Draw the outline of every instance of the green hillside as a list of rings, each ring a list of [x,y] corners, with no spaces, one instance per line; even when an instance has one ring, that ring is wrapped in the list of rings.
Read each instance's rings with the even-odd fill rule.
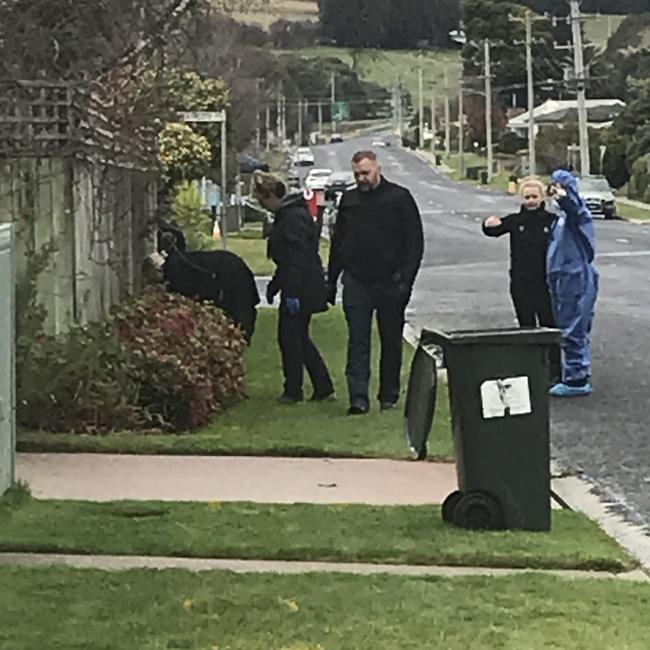
[[[454,51],[424,51],[421,58],[416,50],[376,50],[372,49],[360,50],[324,46],[291,51],[303,57],[336,57],[356,69],[360,77],[388,88],[392,88],[399,78],[404,87],[410,92],[413,98],[417,97],[418,89],[418,67],[421,61],[424,72],[424,87],[426,92],[430,94],[431,80],[435,81],[439,97],[442,97],[444,72],[446,66],[449,78],[449,86],[453,95],[457,92],[461,66],[460,52]]]

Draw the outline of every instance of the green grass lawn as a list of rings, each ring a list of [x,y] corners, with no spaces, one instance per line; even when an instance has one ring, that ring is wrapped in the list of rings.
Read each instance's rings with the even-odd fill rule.
[[[554,511],[552,533],[466,531],[442,523],[439,506],[390,506],[294,504],[135,502],[94,503],[79,501],[37,500],[16,491],[0,501],[0,550],[6,551],[257,559],[330,561],[528,568],[625,570],[635,566],[634,561],[610,538],[585,516],[569,511]]]
[[[360,77],[391,89],[399,80],[415,99],[418,93],[418,68],[420,61],[417,50],[392,50],[366,49],[360,58],[358,72]],[[435,50],[437,51],[423,51],[421,61],[424,70],[425,90],[430,93],[430,81],[435,81],[438,95],[441,98],[444,86],[444,71],[447,66],[450,92],[452,96],[457,92],[461,69],[460,53],[456,51]],[[350,49],[328,46],[320,46],[291,51],[307,58],[324,57],[335,57],[352,67],[353,62]],[[277,55],[288,50],[276,50]]]
[[[251,224],[242,229],[239,233],[230,234],[228,238],[228,249],[243,258],[256,276],[271,276],[275,269],[275,265],[272,260],[267,258],[267,241],[262,238],[262,234],[261,227],[256,224]],[[325,265],[329,257],[329,240],[321,239],[320,249],[320,253]]]
[[[314,318],[313,335],[332,372],[338,396],[338,401],[284,406],[275,402],[282,390],[280,358],[275,335],[277,312],[270,309],[260,309],[257,330],[253,343],[246,355],[248,399],[216,418],[212,424],[196,432],[176,435],[119,433],[104,436],[29,432],[19,432],[17,448],[21,451],[34,451],[176,454],[257,454],[298,456],[405,457],[408,451],[404,438],[404,422],[402,409],[380,413],[375,403],[369,416],[346,417],[347,395],[344,371],[346,352],[347,331],[342,311],[337,308]],[[446,387],[441,386],[436,417],[429,444],[429,457],[449,459],[452,455],[449,408]],[[372,398],[377,392],[378,362],[378,341],[375,335]],[[405,344],[405,361],[403,367],[404,389],[412,353],[411,348]]]
[[[614,581],[572,580],[536,575],[496,578],[415,578],[314,574],[298,576],[220,572],[195,574],[184,571],[135,570],[115,573],[64,568],[33,569],[0,567],[0,646],[5,650],[81,649],[86,650],[150,650],[177,649],[200,650],[390,650],[436,648],[443,650],[585,650],[646,650],[648,646],[647,609],[650,603],[650,585]]]
[[[650,204],[647,209],[646,209],[624,204],[620,202],[617,202],[617,211],[619,216],[626,219],[633,219],[646,221],[650,221]]]

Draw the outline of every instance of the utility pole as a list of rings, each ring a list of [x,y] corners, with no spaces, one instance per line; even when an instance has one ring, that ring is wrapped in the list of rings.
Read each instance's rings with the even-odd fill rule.
[[[590,172],[590,158],[588,124],[586,101],[585,70],[584,65],[580,6],[578,0],[570,0],[570,15],[573,39],[574,66],[577,89],[578,118],[579,126],[580,160],[580,171],[582,176],[587,176]]]
[[[431,97],[431,130],[432,134],[431,147],[431,153],[435,155],[436,145],[437,122],[436,117],[436,99],[435,78],[432,82]]]
[[[450,104],[449,87],[448,70],[445,65],[444,72],[444,128],[445,126],[444,140],[445,158],[449,159],[451,152],[451,121]]]
[[[299,99],[298,108],[298,146],[302,146],[303,140],[303,103],[302,99]]]
[[[418,113],[419,121],[418,125],[419,135],[419,139],[418,146],[421,151],[424,147],[424,104],[423,81],[422,56],[420,53],[419,57],[418,80]]]
[[[282,139],[283,141],[287,139],[287,108],[286,97],[283,93],[282,100]]]
[[[265,110],[265,150],[269,152],[270,144],[269,140],[270,128],[270,107],[267,103]]]
[[[318,100],[318,132],[319,136],[322,136],[323,119],[322,102],[321,100]]]
[[[536,175],[536,147],[535,139],[534,98],[533,68],[532,63],[532,12],[528,9],[525,14],[525,21],[526,39],[525,43],[526,49],[527,87],[529,117],[528,124],[529,167],[529,175]]]
[[[261,79],[257,77],[256,82],[256,127],[255,131],[256,151],[258,156],[261,149],[261,140],[260,109],[260,91]]]
[[[280,141],[281,139],[282,115],[282,91],[283,89],[282,82],[279,82],[278,87],[277,96],[276,119],[276,132],[277,140]]]
[[[548,17],[544,16],[534,16],[530,10],[526,10],[524,19],[510,16],[510,21],[515,22],[523,22],[525,27],[525,39],[523,42],[526,48],[527,90],[528,116],[528,138],[529,160],[529,174],[532,175],[536,174],[536,132],[534,111],[535,107],[532,49],[533,42],[532,29],[532,25],[534,21],[548,21]],[[521,46],[521,41],[514,43]]]
[[[335,72],[331,72],[331,79],[330,83],[331,87],[330,108],[331,114],[330,113],[331,124],[331,128],[332,134],[334,131],[334,107],[336,100],[336,76]]]
[[[397,89],[397,105],[398,127],[398,133],[401,138],[403,135],[403,107],[402,96],[401,79],[399,79]]]
[[[491,76],[490,41],[486,38],[484,42],[485,76],[485,95],[486,117],[486,135],[487,167],[488,165],[487,177],[488,183],[491,183],[493,172],[493,156],[492,133],[492,99]]]
[[[461,177],[463,177],[465,173],[464,148],[464,107],[463,103],[464,99],[463,94],[463,80],[461,77],[459,85],[459,96],[458,119],[458,136],[459,166],[459,172]]]

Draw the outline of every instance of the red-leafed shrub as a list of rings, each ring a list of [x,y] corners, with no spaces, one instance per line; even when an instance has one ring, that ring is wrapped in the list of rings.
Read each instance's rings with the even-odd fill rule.
[[[244,377],[243,354],[246,344],[240,332],[221,310],[208,303],[202,303],[160,290],[153,290],[138,299],[129,302],[114,311],[112,321],[119,341],[132,355],[141,371],[141,400],[165,422],[172,424],[175,429],[194,428],[207,423],[213,415],[242,399],[244,392]]]
[[[115,309],[107,322],[73,329],[58,338],[41,336],[32,341],[24,357],[18,359],[18,420],[22,426],[44,430],[99,433],[117,430],[152,430],[176,431],[195,428],[208,423],[214,415],[243,398],[244,390],[243,354],[245,343],[243,336],[222,311],[207,303],[201,303],[155,289],[130,300]]]

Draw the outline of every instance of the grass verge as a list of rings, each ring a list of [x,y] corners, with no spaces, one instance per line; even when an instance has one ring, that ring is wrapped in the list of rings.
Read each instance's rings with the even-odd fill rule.
[[[45,648],[83,648],[87,650],[106,650],[110,648],[218,650],[394,650],[400,648],[443,648],[447,650],[530,650],[588,648],[592,650],[646,650],[648,643],[646,614],[650,596],[650,586],[616,581],[574,580],[534,575],[499,578],[413,578],[319,574],[293,576],[213,572],[198,574],[181,571],[136,570],[114,573],[64,568],[29,569],[0,566],[0,607],[3,613],[0,640],[3,650],[41,650]]]
[[[38,500],[23,496],[19,501],[11,497],[0,501],[0,547],[1,551],[134,555],[281,560],[298,560],[437,565],[622,571],[634,567],[634,561],[610,538],[585,516],[569,511],[553,511],[553,531],[547,534],[516,531],[474,533],[446,525],[441,520],[439,507],[294,504],[135,502],[126,501],[102,503],[78,501]]]
[[[625,219],[634,220],[650,221],[650,204],[647,209],[646,209],[635,206],[622,203],[619,201],[617,204],[617,211],[619,216]]]
[[[228,246],[229,250],[243,258],[256,276],[271,276],[275,269],[275,265],[272,260],[267,258],[267,241],[262,238],[262,232],[261,227],[257,224],[245,226],[240,232],[229,235],[228,242]],[[321,239],[320,252],[322,259],[326,264],[329,257],[329,240]]]
[[[332,373],[339,398],[337,402],[309,403],[292,406],[283,406],[276,403],[282,384],[279,352],[275,342],[276,310],[261,309],[253,345],[246,353],[248,399],[216,418],[212,424],[196,432],[175,435],[124,433],[98,435],[57,434],[20,431],[18,437],[18,451],[39,452],[66,452],[210,455],[253,455],[257,454],[295,456],[368,457],[405,457],[408,451],[404,438],[404,423],[401,409],[380,413],[376,407],[367,416],[352,418],[345,416],[347,406],[344,370],[346,351],[347,331],[342,311],[338,307],[314,318],[313,335]],[[437,411],[429,446],[430,458],[449,459],[452,455],[449,408],[446,387],[440,386]],[[405,344],[405,358],[403,366],[403,387],[406,381],[413,350]],[[371,397],[377,393],[378,359],[375,353]],[[378,341],[375,333],[374,350],[378,350]]]

